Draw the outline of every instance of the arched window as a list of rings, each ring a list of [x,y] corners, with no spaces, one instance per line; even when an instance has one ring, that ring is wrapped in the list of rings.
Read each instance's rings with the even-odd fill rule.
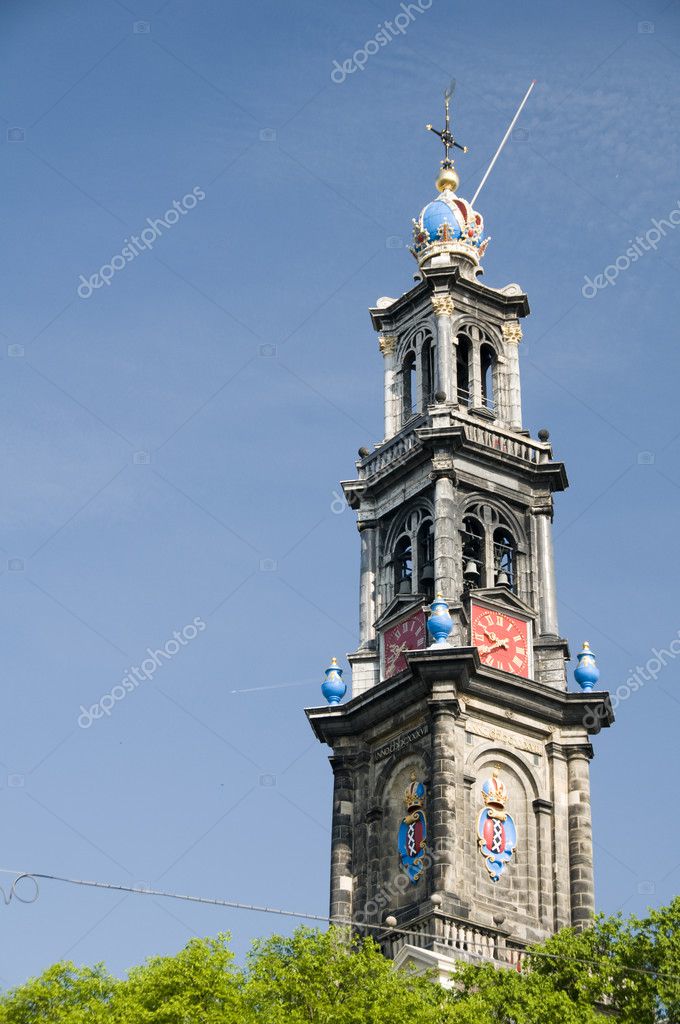
[[[480,351],[480,361],[481,383],[482,403],[488,410],[494,410],[494,374],[496,357],[495,351],[491,345],[487,344],[482,344]]]
[[[508,522],[499,510],[483,501],[468,507],[464,515],[461,531],[461,553],[463,586],[464,592],[481,587],[505,586],[514,592],[518,591],[518,544]]]
[[[393,595],[414,593],[429,596],[434,592],[434,526],[431,511],[425,507],[415,507],[407,511],[399,522],[393,549],[392,561],[393,567]]]
[[[457,340],[456,352],[457,368],[457,392],[458,402],[465,406],[470,405],[470,353],[471,349],[470,342],[466,334],[459,334]]]
[[[403,421],[404,423],[415,414],[417,410],[416,369],[416,359],[414,351],[410,351],[406,354],[402,366]]]
[[[435,383],[434,348],[432,341],[428,340],[424,342],[421,351],[421,369],[423,412],[426,405],[430,404],[434,401]]]
[[[400,594],[408,594],[412,592],[412,575],[413,571],[412,550],[411,538],[408,536],[402,536],[397,543],[395,550],[394,567],[395,565],[395,593]]]
[[[473,516],[466,516],[463,521],[462,542],[463,576],[464,588],[466,592],[476,587],[483,586],[485,581],[485,543],[484,528],[478,519]]]
[[[515,579],[516,546],[512,536],[505,526],[501,526],[495,529],[493,536],[494,580],[495,585],[504,585],[515,591]]]
[[[434,526],[431,519],[425,519],[418,530],[417,541],[418,581],[418,590],[429,598],[434,597]]]

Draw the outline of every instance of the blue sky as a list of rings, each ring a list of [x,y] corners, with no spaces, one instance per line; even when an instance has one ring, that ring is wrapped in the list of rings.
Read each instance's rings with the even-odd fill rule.
[[[128,0],[24,4],[8,0],[2,5],[2,278],[5,293],[0,339],[2,718],[0,733],[1,866],[161,888],[326,913],[331,772],[301,710],[316,702],[327,661],[357,646],[358,542],[351,512],[337,510],[338,480],[352,476],[356,449],[381,438],[381,362],[366,310],[380,294],[397,295],[411,285],[410,220],[431,197],[440,152],[422,125],[440,118],[440,92],[456,77],[455,126],[471,153],[457,161],[468,199],[530,80],[539,80],[524,115],[478,203],[491,236],[484,279],[494,287],[518,280],[533,305],[521,352],[525,425],[549,428],[572,485],[558,500],[556,538],[561,625],[574,653],[588,637],[612,691],[678,636],[680,437],[677,409],[680,232],[673,229],[589,300],[581,287],[679,207],[680,41],[678,3],[617,0],[569,7],[554,2],[470,5],[435,0],[397,37],[339,84],[329,76],[401,11],[397,0],[234,4]],[[678,667],[674,659],[619,706],[616,727],[597,738],[592,774],[598,907],[631,912],[671,899],[680,882],[680,860],[666,825],[677,758]],[[231,930],[240,956],[254,937],[281,927],[281,919],[50,884],[32,906],[0,905],[0,985],[14,985],[62,957],[123,970],[148,955],[176,951],[193,935]],[[207,627],[89,729],[78,728],[78,714],[198,616]],[[76,289],[145,227],[197,187],[206,196],[86,300]]]

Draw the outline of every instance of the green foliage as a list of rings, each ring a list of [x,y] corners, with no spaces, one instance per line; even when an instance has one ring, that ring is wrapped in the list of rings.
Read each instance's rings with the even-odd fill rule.
[[[569,929],[563,930],[535,950],[542,954],[531,958],[532,970],[568,993],[573,1000],[595,1003],[604,1001],[614,1011],[621,1024],[653,1024],[658,1021],[680,1022],[680,897],[676,897],[667,907],[651,910],[646,918],[597,917],[592,928],[578,934]]]
[[[567,928],[540,946],[533,947],[523,972],[484,966],[460,965],[455,972],[455,986],[447,991],[428,978],[397,968],[383,957],[375,943],[333,928],[323,933],[301,927],[291,937],[275,936],[255,943],[245,969],[235,967],[226,934],[213,939],[194,939],[176,956],[152,958],[118,981],[101,966],[82,968],[63,962],[0,998],[0,1024],[237,1024],[402,1024],[415,1018],[419,1024],[596,1024],[610,1014],[622,1024],[653,1024],[680,1021],[680,901],[679,897],[666,907],[651,911],[646,918],[598,917],[589,930],[578,934]]]

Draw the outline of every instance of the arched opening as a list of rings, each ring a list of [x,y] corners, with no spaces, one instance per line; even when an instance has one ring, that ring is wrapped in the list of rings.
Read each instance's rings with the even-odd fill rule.
[[[416,359],[414,351],[411,351],[406,354],[402,366],[403,422],[405,422],[416,413],[417,409],[416,372]]]
[[[417,539],[419,584],[418,591],[431,599],[434,595],[434,526],[432,520],[426,518],[420,526]]]
[[[457,372],[457,395],[459,403],[466,406],[470,405],[470,344],[469,340],[465,334],[458,335],[456,350]]]
[[[503,525],[495,529],[493,536],[494,566],[494,583],[499,586],[508,586],[511,591],[516,591],[516,547],[513,537]]]
[[[434,400],[435,386],[435,379],[434,348],[433,343],[429,340],[423,344],[421,351],[421,368],[422,390],[423,410],[428,404],[432,404]]]
[[[494,410],[494,376],[496,356],[493,347],[488,344],[482,344],[480,351],[480,362],[482,405],[489,410]]]
[[[395,570],[395,594],[408,594],[412,592],[412,577],[413,571],[412,548],[411,540],[409,536],[402,536],[397,543],[395,550],[394,562]]]
[[[465,592],[484,585],[484,529],[481,523],[473,516],[466,516],[463,521],[462,540],[463,578]]]

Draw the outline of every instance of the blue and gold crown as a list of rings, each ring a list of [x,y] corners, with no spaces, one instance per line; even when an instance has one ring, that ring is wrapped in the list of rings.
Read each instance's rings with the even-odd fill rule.
[[[507,789],[504,783],[498,777],[498,772],[500,769],[496,768],[493,773],[491,778],[486,780],[482,786],[482,794],[486,805],[494,807],[503,808],[508,801],[509,797]]]
[[[410,784],[406,789],[404,795],[404,800],[406,807],[409,812],[422,808],[425,796],[425,787],[423,783],[416,780],[415,773],[412,773],[412,780]]]
[[[411,250],[421,266],[426,265],[436,256],[457,255],[467,257],[475,267],[479,265],[491,238],[483,238],[484,228],[483,218],[468,202],[457,195],[452,187],[457,180],[457,174],[449,175],[444,170],[436,182],[441,194],[422,209],[418,218],[413,221],[413,246]]]

